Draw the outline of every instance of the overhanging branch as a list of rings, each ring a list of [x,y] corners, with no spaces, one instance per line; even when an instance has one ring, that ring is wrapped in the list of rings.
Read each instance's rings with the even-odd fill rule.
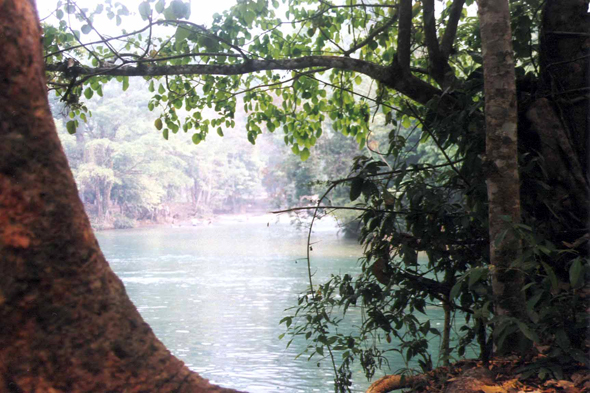
[[[155,76],[178,75],[241,75],[260,71],[275,70],[300,70],[315,67],[333,68],[337,69],[357,72],[366,75],[388,87],[398,91],[409,98],[422,104],[426,104],[431,99],[442,94],[439,89],[416,77],[403,73],[398,65],[384,66],[362,60],[347,57],[327,56],[306,56],[292,59],[266,60],[258,60],[252,59],[239,64],[224,64],[220,65],[208,64],[173,65],[155,66],[142,62],[132,62],[138,66],[128,65],[90,67],[82,66],[67,67],[67,63],[46,64],[46,70],[50,72],[68,72],[68,75],[79,76]]]

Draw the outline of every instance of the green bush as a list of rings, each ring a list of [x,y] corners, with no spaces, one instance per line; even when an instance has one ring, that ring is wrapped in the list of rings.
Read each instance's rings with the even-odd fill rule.
[[[136,224],[135,220],[129,218],[124,216],[117,216],[114,221],[113,225],[115,229],[124,229],[133,228],[137,225]]]

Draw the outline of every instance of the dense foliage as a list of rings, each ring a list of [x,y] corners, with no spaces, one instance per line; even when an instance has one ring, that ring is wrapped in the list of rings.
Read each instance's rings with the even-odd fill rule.
[[[586,247],[588,177],[584,167],[585,147],[574,143],[572,154],[556,157],[543,148],[549,140],[561,148],[564,139],[547,139],[531,111],[549,89],[559,89],[556,73],[542,73],[549,67],[542,51],[542,8],[558,3],[527,0],[512,2],[513,41],[519,90],[522,193],[523,223],[512,223],[509,216],[502,236],[489,240],[485,178],[495,167],[483,157],[485,140],[484,130],[482,57],[478,21],[470,12],[471,1],[454,0],[436,9],[432,0],[364,3],[293,0],[284,5],[276,1],[246,1],[215,17],[208,28],[190,22],[191,5],[178,0],[143,1],[137,11],[146,27],[114,37],[102,35],[101,23],[119,24],[130,12],[124,5],[107,0],[88,10],[69,1],[57,3],[55,24],[44,28],[49,87],[71,106],[71,118],[64,127],[73,133],[87,117],[83,100],[102,95],[106,81],[117,80],[127,91],[130,76],[144,76],[152,96],[147,108],[160,114],[154,125],[167,140],[183,129],[197,145],[212,131],[222,135],[235,125],[239,104],[248,115],[242,127],[252,145],[263,130],[282,130],[282,140],[306,163],[328,127],[373,150],[371,154],[355,158],[349,178],[335,181],[328,190],[346,183],[350,186],[348,210],[361,212],[360,240],[366,249],[362,276],[336,275],[327,283],[314,284],[310,277],[310,295],[301,297],[293,315],[284,318],[289,334],[310,340],[308,354],[332,359],[337,389],[346,390],[350,385],[350,364],[359,360],[371,378],[387,351],[397,351],[408,361],[416,357],[421,368],[428,371],[439,359],[432,359],[432,334],[441,336],[440,361],[462,356],[470,344],[476,344],[479,356],[489,358],[494,340],[499,350],[536,351],[544,356],[530,371],[559,376],[563,369],[586,361],[582,349],[586,344],[585,284],[589,266]],[[513,260],[512,268],[525,273],[526,317],[495,315],[489,250],[508,233],[521,237],[524,252]],[[337,332],[338,320],[352,306],[363,308],[364,321],[358,332]],[[424,313],[429,306],[443,307],[446,316],[442,331],[416,318],[415,313]],[[567,96],[570,101],[553,103],[563,112],[588,98]],[[560,122],[574,141],[586,131]],[[553,187],[568,188],[567,184],[577,184],[571,195],[550,193]],[[561,165],[573,169],[571,183],[557,171]],[[387,129],[387,142],[375,137],[376,128]],[[89,168],[77,168],[80,180],[91,177]],[[452,342],[450,332],[455,325],[460,332],[458,341]],[[112,173],[94,173],[115,185]],[[330,211],[328,192],[318,204]],[[392,335],[403,343],[398,348],[390,345]],[[516,334],[520,346],[505,348],[504,343],[513,343]],[[92,151],[103,151],[109,146],[100,142]],[[85,34],[96,42],[83,45]],[[231,178],[245,180],[237,172]],[[202,162],[197,158],[186,167]]]
[[[271,135],[262,136],[255,147],[240,132],[231,130],[222,138],[212,138],[204,148],[195,148],[189,137],[166,141],[153,131],[153,114],[146,108],[149,97],[141,83],[133,83],[123,94],[116,86],[105,86],[103,97],[88,101],[87,106],[91,114],[78,128],[74,136],[67,133],[67,123],[72,120],[64,111],[64,104],[55,99],[51,99],[60,137],[76,179],[83,202],[95,228],[127,228],[136,226],[138,222],[187,224],[206,222],[216,214],[267,211],[273,208],[284,208],[313,202],[306,199],[320,192],[328,180],[339,177],[347,171],[350,160],[359,153],[358,144],[327,128],[327,137],[318,142],[319,153],[304,162],[287,151],[281,138]],[[239,125],[244,121],[245,114],[241,112],[235,117]],[[346,197],[342,191],[335,199],[338,203]]]

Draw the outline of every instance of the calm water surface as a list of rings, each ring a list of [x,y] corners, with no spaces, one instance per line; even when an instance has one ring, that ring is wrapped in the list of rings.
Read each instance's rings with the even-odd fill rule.
[[[286,217],[279,223],[276,217],[261,216],[228,221],[221,219],[209,225],[197,227],[153,228],[107,231],[96,233],[101,247],[112,267],[125,284],[128,294],[160,340],[192,369],[215,383],[251,392],[333,392],[333,374],[328,360],[321,361],[321,367],[317,367],[317,361],[307,362],[307,356],[294,359],[306,346],[305,339],[297,340],[286,350],[287,339],[279,340],[278,336],[286,331],[284,325],[279,325],[280,319],[289,313],[284,310],[297,304],[297,295],[305,291],[308,283],[305,258],[307,232],[298,230],[289,224]],[[321,221],[314,233],[312,259],[315,283],[321,282],[336,272],[356,274],[360,272],[357,262],[362,250],[355,242],[340,238],[332,224]],[[359,369],[354,374],[354,391],[364,391],[370,384]],[[404,364],[395,362],[391,366],[394,371]],[[360,323],[358,316],[346,326]]]

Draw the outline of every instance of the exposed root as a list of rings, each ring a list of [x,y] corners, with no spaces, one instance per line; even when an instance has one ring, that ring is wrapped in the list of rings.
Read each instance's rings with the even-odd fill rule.
[[[407,388],[414,388],[426,382],[426,376],[422,374],[414,376],[400,375],[387,375],[374,382],[368,389],[365,393],[384,393],[389,392],[393,390]]]

